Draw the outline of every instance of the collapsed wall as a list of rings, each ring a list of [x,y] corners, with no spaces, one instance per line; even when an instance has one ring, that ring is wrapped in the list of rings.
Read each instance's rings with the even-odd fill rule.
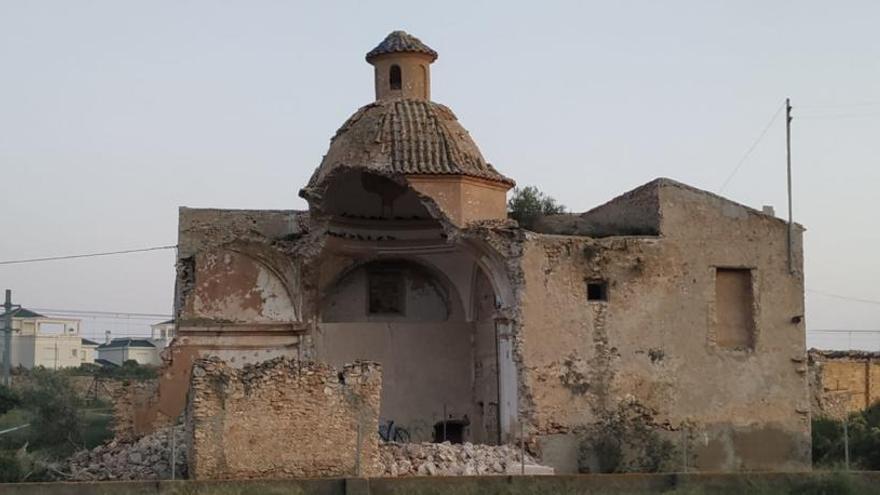
[[[113,404],[113,427],[115,440],[122,442],[133,442],[142,437],[145,431],[150,431],[172,424],[174,419],[163,416],[154,417],[149,415],[151,402],[153,402],[158,390],[159,380],[147,380],[143,381],[126,381],[112,393]]]
[[[379,474],[377,434],[381,386],[381,368],[377,363],[361,362],[347,365],[340,371],[322,363],[306,363],[287,358],[277,358],[237,370],[217,358],[196,360],[193,370],[187,408],[188,462],[190,479],[300,478],[304,477],[369,476]]]

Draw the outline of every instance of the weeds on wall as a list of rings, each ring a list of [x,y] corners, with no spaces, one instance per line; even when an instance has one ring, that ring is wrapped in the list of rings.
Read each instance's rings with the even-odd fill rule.
[[[597,422],[587,429],[581,440],[578,462],[580,472],[587,473],[662,472],[673,471],[680,467],[676,463],[679,459],[679,449],[670,441],[662,436],[660,430],[652,420],[653,412],[634,400],[620,402],[615,410],[601,413]]]

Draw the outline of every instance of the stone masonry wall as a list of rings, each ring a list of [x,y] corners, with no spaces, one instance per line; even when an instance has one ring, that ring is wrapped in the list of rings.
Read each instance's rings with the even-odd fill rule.
[[[131,442],[140,438],[147,432],[159,427],[168,426],[174,422],[174,418],[148,416],[150,403],[154,401],[159,384],[159,380],[146,380],[142,381],[126,381],[116,388],[112,394],[113,404],[114,430],[115,440],[125,442]]]
[[[579,446],[600,425],[615,419],[619,412],[637,416],[639,423],[670,439],[686,454],[669,458],[682,470],[773,470],[802,469],[810,465],[810,406],[807,391],[800,230],[795,230],[795,273],[790,273],[787,252],[787,226],[784,222],[699,191],[671,184],[660,188],[662,236],[622,236],[602,238],[527,234],[521,261],[524,278],[518,344],[522,350],[522,392],[520,404],[528,415],[530,434],[537,437],[542,461],[564,472],[595,468],[577,463]],[[748,347],[727,347],[715,335],[716,305],[724,300],[717,290],[716,270],[739,269],[750,275],[752,301],[745,308],[743,318],[751,322]],[[605,284],[605,295],[591,298],[587,288],[589,283]]]
[[[190,477],[194,479],[232,479],[321,477],[362,475],[369,476],[380,473],[377,436],[381,386],[381,369],[377,363],[361,362],[347,365],[340,371],[321,363],[306,363],[286,358],[278,358],[237,370],[216,358],[197,360],[194,365],[187,407],[187,435],[190,441],[188,465]]]
[[[817,416],[831,416],[838,417],[847,413],[860,411],[880,400],[880,352],[854,351],[826,351],[811,349],[809,353],[810,385],[812,400],[812,415]]]

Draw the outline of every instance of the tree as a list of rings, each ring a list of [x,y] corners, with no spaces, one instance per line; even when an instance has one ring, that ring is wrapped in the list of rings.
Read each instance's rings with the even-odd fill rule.
[[[880,401],[877,401],[865,410],[843,414],[847,422],[847,429],[851,463],[859,469],[872,470],[880,470]],[[842,463],[845,456],[844,449],[844,439],[843,418],[835,417],[814,417],[812,421],[812,449],[814,465],[828,467],[838,466]]]
[[[15,408],[20,404],[20,398],[16,392],[9,387],[4,386],[0,386],[0,416]]]
[[[527,186],[523,188],[515,188],[511,197],[508,202],[508,216],[516,221],[524,228],[529,229],[533,227],[536,220],[541,216],[565,213],[566,209],[564,205],[559,204],[554,198],[546,195],[534,186]]]
[[[30,384],[22,391],[22,405],[34,414],[30,428],[34,435],[34,445],[41,446],[73,446],[82,444],[83,420],[79,409],[80,399],[67,376],[50,370],[36,369],[32,372]]]

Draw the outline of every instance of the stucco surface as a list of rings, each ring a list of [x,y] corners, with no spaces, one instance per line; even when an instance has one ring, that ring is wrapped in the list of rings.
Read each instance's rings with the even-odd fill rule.
[[[673,431],[686,427],[697,433],[697,465],[705,469],[777,469],[809,465],[809,407],[806,385],[803,325],[791,319],[803,315],[802,276],[788,271],[785,224],[714,197],[676,186],[658,188],[662,222],[660,236],[591,238],[544,235],[527,235],[522,258],[523,284],[520,341],[525,399],[537,434],[574,433],[629,395],[654,412],[650,420],[660,429]],[[712,330],[715,316],[715,269],[719,267],[750,268],[754,281],[754,349],[731,349],[719,344]],[[588,302],[584,288],[587,280],[607,280],[608,301]],[[768,443],[761,449],[759,437]]]

